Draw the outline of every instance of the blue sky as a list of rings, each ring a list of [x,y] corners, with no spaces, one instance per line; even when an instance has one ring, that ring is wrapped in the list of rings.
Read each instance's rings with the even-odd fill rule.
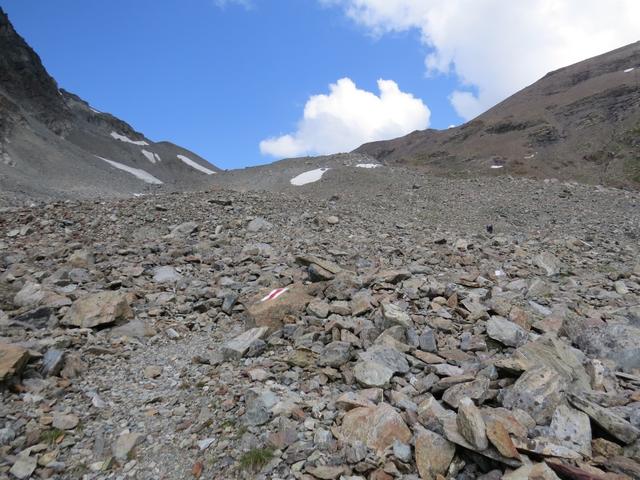
[[[281,153],[321,153],[346,146],[345,139],[334,139],[348,122],[365,124],[346,133],[353,142],[373,136],[397,136],[419,125],[442,129],[471,117],[553,68],[581,59],[627,42],[637,24],[622,29],[613,40],[586,47],[582,37],[551,39],[530,58],[538,59],[535,69],[516,66],[513,82],[497,81],[505,65],[496,60],[501,49],[527,48],[526,38],[519,40],[518,12],[508,13],[497,25],[506,37],[495,39],[496,24],[483,30],[463,29],[465,23],[451,18],[460,31],[447,26],[444,38],[425,18],[433,12],[424,10],[443,0],[253,0],[247,9],[240,0],[228,0],[222,8],[217,0],[114,0],[104,1],[68,0],[0,0],[17,30],[40,55],[45,66],[62,87],[81,96],[96,108],[120,117],[153,140],[169,140],[192,150],[224,169],[270,162]],[[399,89],[384,102],[379,101],[378,79],[394,80]],[[330,93],[330,85],[347,76],[357,87],[342,83],[330,98],[311,100],[311,96]],[[320,109],[319,117],[303,121],[303,111],[308,101]],[[279,145],[263,145],[263,154],[259,143],[278,136]],[[460,14],[474,23],[483,20],[461,10]],[[585,35],[598,36],[588,23],[584,25]],[[339,92],[357,100],[341,102]],[[603,31],[603,37],[611,38],[611,31]],[[594,22],[602,13],[593,11]],[[619,11],[621,19],[630,12]],[[549,23],[543,15],[539,24]]]

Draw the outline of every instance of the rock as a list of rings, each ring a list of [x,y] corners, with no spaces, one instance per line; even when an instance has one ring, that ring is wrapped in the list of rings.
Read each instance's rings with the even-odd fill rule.
[[[340,220],[339,219],[337,216],[329,216],[326,218],[326,222],[330,225],[334,225],[338,224]]]
[[[79,422],[79,418],[75,415],[71,414],[55,414],[53,417],[52,427],[62,430],[71,430],[77,427]]]
[[[76,268],[87,268],[94,264],[94,256],[92,252],[86,249],[77,250],[68,257],[67,263],[72,266]]]
[[[18,455],[13,465],[9,471],[10,474],[19,479],[26,479],[31,477],[37,466],[37,461],[36,457],[31,457],[27,455]]]
[[[486,398],[490,386],[490,382],[488,378],[481,376],[476,379],[475,381],[460,383],[449,388],[445,391],[442,397],[442,400],[454,408],[458,408],[460,400],[465,397],[482,402]]]
[[[104,291],[99,293],[89,294],[80,298],[74,302],[63,318],[61,322],[64,325],[74,326],[84,328],[91,328],[114,323],[120,320],[127,320],[133,316],[133,312],[129,304],[128,294],[124,292],[112,291]]]
[[[312,264],[306,269],[309,275],[309,279],[313,282],[321,282],[330,280],[334,278],[334,274],[316,264]]]
[[[487,437],[489,441],[498,451],[502,456],[509,458],[519,459],[520,456],[506,428],[500,421],[494,420],[490,420],[486,423],[485,421]]]
[[[262,230],[268,230],[272,229],[273,225],[262,217],[256,217],[248,223],[247,227],[247,231],[252,232],[258,232]]]
[[[573,406],[585,413],[598,425],[614,437],[626,444],[630,444],[636,441],[640,436],[640,430],[624,419],[610,411],[594,403],[584,399],[578,395],[570,394],[569,400]]]
[[[525,344],[528,338],[528,332],[518,325],[501,317],[493,316],[487,322],[487,335],[491,338],[505,345],[513,347],[518,347]]]
[[[130,433],[126,432],[119,435],[115,443],[112,447],[113,456],[120,461],[129,461],[132,450],[137,446],[144,442],[144,435],[137,433]]]
[[[362,390],[345,392],[336,399],[336,406],[345,410],[350,410],[359,407],[367,407],[374,406],[383,400],[383,390],[379,388],[371,388]]]
[[[302,285],[294,284],[281,289],[269,290],[265,290],[251,301],[247,311],[251,321],[256,327],[268,327],[270,332],[281,328],[283,324],[283,320],[285,316],[291,316],[296,317],[302,315],[313,298],[307,293],[307,289]]]
[[[500,392],[499,398],[503,406],[510,409],[519,408],[530,414],[539,425],[548,424],[555,410],[563,398],[566,385],[561,377],[556,372],[545,367],[538,367],[527,371],[510,387]]]
[[[584,352],[590,356],[612,360],[616,363],[619,369],[628,372],[640,368],[640,328],[622,324],[611,324],[599,326],[579,328],[571,338],[574,343]]]
[[[267,334],[270,328],[266,327],[259,327],[248,330],[231,340],[223,344],[222,349],[223,356],[227,360],[238,360],[242,358],[257,341],[261,341]]]
[[[64,351],[52,348],[45,353],[42,362],[42,373],[46,376],[55,376],[59,374],[63,367],[65,359],[65,355]]]
[[[153,379],[161,376],[162,374],[162,367],[152,365],[145,367],[145,368],[143,372],[145,378],[148,379]]]
[[[333,275],[340,273],[342,269],[339,265],[317,257],[308,255],[300,255],[296,257],[296,262],[302,265],[310,267],[310,266],[315,265],[319,267],[323,270]]]
[[[180,281],[183,277],[173,267],[169,266],[163,266],[154,268],[153,281],[156,283],[174,283]]]
[[[309,303],[307,307],[307,312],[310,314],[322,319],[326,318],[329,314],[329,304],[323,301],[318,300],[314,300]]]
[[[356,442],[361,442],[381,455],[386,448],[392,445],[396,440],[407,444],[412,436],[410,431],[397,411],[388,404],[382,403],[374,407],[355,408],[346,413],[343,419],[341,427],[334,432],[337,438],[346,443],[352,444]]]
[[[248,390],[245,395],[246,413],[245,411],[244,420],[246,424],[254,426],[262,425],[266,423],[270,420],[272,412],[272,408],[278,403],[278,398],[270,389],[260,389],[254,388]]]
[[[394,370],[382,364],[372,361],[360,361],[355,366],[353,372],[356,380],[362,385],[366,387],[384,387],[388,386],[390,381],[394,374]]]
[[[406,356],[402,353],[391,347],[383,345],[375,345],[357,355],[363,362],[371,362],[381,364],[394,372],[403,374],[408,373],[410,368]]]
[[[486,427],[480,411],[470,398],[466,397],[460,400],[458,409],[457,422],[458,430],[467,441],[477,450],[484,450],[488,448],[488,440],[486,434]]]
[[[15,344],[0,343],[0,383],[20,373],[27,363],[30,357],[27,349]]]
[[[400,442],[397,439],[393,444],[393,455],[399,460],[405,463],[411,462],[412,455],[411,448],[408,444]]]
[[[437,352],[437,344],[434,332],[429,328],[425,328],[420,335],[418,339],[420,349],[426,352],[435,353]]]
[[[21,307],[26,307],[38,305],[42,301],[46,294],[41,285],[31,282],[26,282],[22,288],[15,296],[13,302],[16,306]]]
[[[352,348],[351,343],[339,341],[329,343],[325,346],[319,358],[319,365],[337,368],[349,362],[352,356]]]
[[[198,223],[191,221],[180,224],[173,228],[169,234],[164,237],[174,239],[183,239],[189,237],[190,235],[198,230]]]
[[[591,442],[592,438],[590,421],[588,416],[584,413],[573,409],[566,405],[561,404],[555,411],[550,425],[549,434],[557,439],[558,443],[581,454],[585,457],[591,458]]]
[[[339,478],[344,472],[344,468],[339,466],[318,466],[314,467],[307,468],[306,472],[317,478],[323,480],[331,480]]]
[[[157,334],[156,330],[147,322],[140,319],[134,319],[122,325],[116,326],[109,331],[109,336],[113,338],[126,337],[140,339],[147,337],[152,337]]]
[[[436,433],[418,426],[415,429],[415,458],[418,471],[423,480],[435,479],[439,475],[445,475],[455,455],[455,445]]]
[[[534,264],[540,268],[544,270],[547,276],[552,276],[558,274],[560,271],[560,263],[558,259],[552,254],[547,252],[543,252],[534,258]]]
[[[525,465],[517,469],[502,476],[502,480],[561,480],[545,463],[538,463],[536,464],[531,464]]]
[[[386,322],[385,325],[388,327],[395,325],[399,325],[408,328],[413,328],[413,323],[409,315],[403,310],[399,306],[386,302],[381,304],[383,316]]]

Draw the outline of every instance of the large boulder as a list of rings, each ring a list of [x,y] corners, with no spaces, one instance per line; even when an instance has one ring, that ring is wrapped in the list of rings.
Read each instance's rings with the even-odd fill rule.
[[[62,325],[74,326],[84,328],[91,328],[103,325],[113,324],[118,321],[127,320],[133,317],[133,312],[130,305],[128,292],[112,291],[104,291],[98,293],[90,294],[80,298],[74,302],[61,321]]]
[[[249,302],[247,310],[251,326],[262,327],[268,327],[270,332],[280,329],[283,326],[285,317],[289,316],[298,317],[304,313],[308,304],[314,299],[309,293],[305,286],[298,284],[293,284],[286,287],[276,289],[272,289],[263,291]]]

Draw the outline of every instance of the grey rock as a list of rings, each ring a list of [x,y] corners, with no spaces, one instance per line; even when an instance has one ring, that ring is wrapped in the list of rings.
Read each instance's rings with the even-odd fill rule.
[[[504,318],[496,316],[492,316],[487,322],[487,335],[491,338],[505,345],[513,347],[518,347],[525,344],[528,338],[528,332],[518,325]]]
[[[437,344],[435,334],[433,330],[429,328],[425,328],[420,335],[418,339],[420,349],[427,352],[433,353],[437,353]]]
[[[62,369],[64,365],[65,355],[64,351],[52,348],[52,349],[47,350],[42,360],[43,364],[42,369],[42,373],[46,376],[55,376],[59,374]]]
[[[587,415],[566,405],[560,404],[554,413],[550,426],[549,432],[551,436],[556,438],[560,444],[589,458],[591,457],[591,444],[592,438],[590,421]]]
[[[144,442],[145,436],[139,433],[121,433],[112,447],[113,456],[117,459],[123,461],[129,460],[130,454],[134,448]]]
[[[537,367],[523,373],[513,385],[500,392],[499,398],[503,406],[510,409],[519,408],[531,415],[539,425],[548,424],[557,407],[563,399],[566,384],[558,373],[545,367]]]
[[[558,274],[560,270],[561,265],[559,260],[552,254],[548,252],[544,252],[534,257],[534,264],[540,268],[544,270],[547,276],[552,276]]]
[[[262,230],[270,230],[273,226],[272,224],[262,217],[256,217],[248,223],[247,228],[248,232],[258,232]]]
[[[594,403],[584,399],[580,395],[570,394],[569,399],[572,405],[585,413],[598,425],[614,437],[626,444],[631,444],[640,438],[640,429],[637,428],[623,418],[604,408]]]
[[[487,449],[489,445],[486,433],[486,427],[480,411],[469,397],[465,397],[460,400],[458,409],[457,422],[458,430],[467,441],[477,450],[483,450]]]
[[[395,373],[399,373],[404,374],[409,372],[409,365],[406,356],[402,353],[391,347],[383,345],[374,345],[365,351],[358,354],[359,358],[364,361],[376,363],[383,365]]]
[[[337,368],[347,363],[352,357],[352,347],[350,343],[341,341],[334,341],[325,346],[319,358],[319,365]]]
[[[254,388],[247,391],[245,397],[246,410],[244,416],[244,420],[246,424],[254,426],[262,425],[268,422],[271,418],[272,412],[272,408],[276,405],[278,398],[270,389],[258,389]]]
[[[18,455],[15,462],[9,471],[13,476],[19,479],[26,479],[31,477],[37,466],[37,458],[26,455]]]
[[[268,327],[258,327],[246,331],[222,345],[222,349],[223,355],[226,360],[238,360],[242,358],[256,342],[261,341],[268,333]]]
[[[413,323],[409,315],[397,305],[390,303],[386,302],[381,304],[382,309],[382,313],[385,320],[385,324],[387,327],[395,325],[400,325],[407,328],[413,328]]]
[[[391,379],[394,374],[394,370],[382,364],[372,361],[360,361],[355,365],[353,373],[357,381],[362,385],[366,387],[383,387],[388,386]]]
[[[173,267],[169,266],[161,266],[154,269],[153,281],[157,283],[174,283],[180,281],[183,277]]]

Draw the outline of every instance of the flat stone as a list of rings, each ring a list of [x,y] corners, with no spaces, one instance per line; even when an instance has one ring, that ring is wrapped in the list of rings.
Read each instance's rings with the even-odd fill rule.
[[[91,328],[103,325],[108,325],[120,320],[127,320],[133,316],[133,312],[129,304],[128,294],[124,292],[112,291],[104,291],[99,293],[89,294],[80,298],[74,302],[61,321],[63,325],[74,326],[84,328]]]
[[[222,349],[223,355],[226,360],[239,360],[245,355],[256,341],[261,340],[267,335],[269,328],[265,326],[266,327],[259,327],[248,330],[229,341],[223,344]]]
[[[591,447],[592,435],[590,421],[588,415],[563,404],[559,405],[554,414],[550,425],[549,434],[558,440],[558,443],[581,454],[585,457],[591,458]]]
[[[137,433],[121,433],[112,447],[113,456],[118,460],[125,461],[129,460],[130,454],[134,448],[144,442],[144,435]]]
[[[31,477],[37,466],[37,458],[24,455],[18,455],[15,462],[9,471],[10,474],[19,479],[26,479]]]
[[[335,341],[326,345],[323,349],[318,360],[319,365],[337,368],[349,362],[353,354],[351,343],[339,341]]]
[[[153,281],[156,283],[174,283],[179,281],[183,278],[181,274],[176,271],[174,267],[168,266],[163,266],[154,268]]]
[[[299,317],[304,313],[309,303],[315,298],[308,294],[306,287],[300,284],[293,284],[281,289],[272,289],[264,290],[250,301],[247,310],[251,322],[257,327],[268,327],[270,333],[283,327],[283,321],[286,316]]]
[[[71,414],[57,414],[53,416],[52,427],[62,430],[71,430],[76,428],[79,422],[79,418],[75,415]]]
[[[395,325],[400,325],[406,328],[413,328],[413,323],[410,317],[403,309],[396,305],[388,302],[381,303],[383,317],[385,320],[385,324],[387,327]]]
[[[42,373],[46,376],[54,376],[58,375],[64,366],[65,356],[64,351],[52,348],[45,353],[45,354],[42,360]]]
[[[0,343],[0,383],[11,377],[20,373],[27,363],[29,359],[29,354],[27,349],[18,345],[14,344]]]
[[[527,342],[529,336],[528,332],[518,325],[504,318],[496,316],[492,316],[487,322],[487,335],[491,338],[505,345],[513,347],[518,347]]]
[[[475,380],[471,382],[460,383],[449,388],[445,391],[442,397],[442,400],[454,408],[458,408],[460,400],[465,397],[481,402],[487,397],[490,384],[490,380],[484,376],[480,376]]]
[[[552,276],[558,274],[560,271],[561,265],[559,260],[552,254],[548,252],[544,252],[534,257],[534,264],[540,268],[544,270],[547,276]]]
[[[582,458],[580,454],[571,449],[559,444],[548,438],[542,437],[535,437],[537,438],[523,439],[514,438],[513,441],[517,449],[526,452],[544,456],[571,459],[578,459]]]
[[[359,361],[355,366],[353,372],[356,380],[362,385],[366,387],[383,387],[388,386],[390,381],[394,374],[394,370],[382,364],[372,361]]]
[[[245,410],[244,420],[246,424],[254,426],[262,425],[268,422],[271,418],[273,408],[278,402],[278,396],[269,389],[262,389],[254,388],[246,391],[245,396],[246,412]]]
[[[409,364],[404,354],[393,348],[385,345],[374,345],[365,351],[358,354],[360,360],[368,362],[374,362],[385,366],[394,372],[403,374],[408,373],[410,369]]]
[[[484,450],[488,448],[488,441],[486,433],[486,427],[480,411],[470,398],[460,398],[458,410],[457,421],[458,430],[469,444],[473,446],[475,450]]]
[[[492,445],[505,457],[519,459],[520,456],[507,430],[501,421],[492,420],[485,422],[487,438]]]
[[[346,443],[351,444],[361,442],[381,455],[387,447],[391,446],[396,440],[407,444],[411,439],[412,435],[399,413],[389,404],[382,403],[374,407],[368,407],[356,408],[346,413],[342,421],[342,425],[333,433],[337,438]]]
[[[262,217],[256,217],[248,223],[247,227],[247,231],[252,232],[257,232],[263,230],[270,230],[273,226],[272,224]]]
[[[158,377],[161,376],[162,372],[162,368],[158,366],[152,365],[145,367],[145,368],[143,372],[145,378],[149,379],[153,379]]]
[[[435,479],[437,475],[445,475],[455,455],[456,448],[455,445],[436,433],[418,426],[414,427],[415,437],[415,457],[417,469],[422,479]]]
[[[380,388],[369,388],[356,391],[345,392],[336,399],[336,407],[346,410],[349,410],[360,407],[372,407],[379,403],[383,400],[383,390]]]
[[[636,428],[629,422],[609,410],[582,398],[579,395],[569,394],[569,400],[573,406],[587,414],[594,422],[614,437],[626,444],[630,444],[636,441],[640,436],[640,429]]]
[[[323,480],[331,480],[339,478],[344,472],[344,468],[340,466],[317,466],[315,467],[307,468],[306,472],[317,478]]]
[[[560,376],[556,372],[545,367],[537,367],[523,373],[513,385],[501,391],[499,395],[499,399],[504,407],[512,409],[517,408],[524,410],[532,416],[538,425],[548,424],[555,410],[562,400],[564,395],[565,384]]]

